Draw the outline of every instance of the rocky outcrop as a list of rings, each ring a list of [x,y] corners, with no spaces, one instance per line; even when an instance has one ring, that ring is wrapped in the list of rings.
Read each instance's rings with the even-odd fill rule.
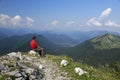
[[[30,61],[28,60],[31,60],[27,58],[31,58],[26,55],[22,55],[22,53],[18,52],[13,52],[6,55],[7,56],[2,56],[0,59],[0,78],[5,78],[7,80],[7,79],[12,80],[42,80],[43,78],[43,74],[42,69],[39,69],[35,64],[34,66],[33,61],[34,59]]]
[[[48,59],[44,57],[44,58],[39,57],[39,55],[32,53],[32,52],[28,54],[29,53],[24,54],[26,53],[17,52],[13,52],[8,54],[4,56],[1,56],[0,59],[0,79],[9,80],[71,80],[69,79],[71,78],[67,77],[68,73],[64,71],[60,71],[59,67],[56,62],[51,61],[53,60],[48,60]]]

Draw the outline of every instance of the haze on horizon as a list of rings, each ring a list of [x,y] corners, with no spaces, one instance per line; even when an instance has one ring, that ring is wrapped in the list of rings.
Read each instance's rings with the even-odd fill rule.
[[[53,31],[90,31],[101,30],[108,31],[119,32],[120,28],[120,15],[119,17],[120,11],[120,0],[91,0],[93,1],[87,0],[10,0],[0,0],[0,26],[1,28],[14,29],[30,29],[36,31],[48,31],[46,30]]]

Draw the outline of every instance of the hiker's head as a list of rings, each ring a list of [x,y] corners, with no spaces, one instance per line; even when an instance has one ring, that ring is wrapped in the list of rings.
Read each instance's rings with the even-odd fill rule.
[[[33,36],[32,39],[36,39],[36,36]]]

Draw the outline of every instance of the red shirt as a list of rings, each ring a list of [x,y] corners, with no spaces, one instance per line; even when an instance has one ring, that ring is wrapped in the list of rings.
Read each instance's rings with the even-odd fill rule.
[[[30,43],[31,49],[36,49],[38,46],[38,44],[36,40],[34,38]]]

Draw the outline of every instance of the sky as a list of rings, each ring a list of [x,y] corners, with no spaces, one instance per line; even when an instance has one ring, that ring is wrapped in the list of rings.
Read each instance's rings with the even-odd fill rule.
[[[117,32],[119,32],[120,28],[120,0],[0,0],[0,27],[9,29],[14,28],[21,29],[19,28],[27,29],[25,28],[39,31],[44,31],[48,30],[53,31],[78,31],[105,30]]]

